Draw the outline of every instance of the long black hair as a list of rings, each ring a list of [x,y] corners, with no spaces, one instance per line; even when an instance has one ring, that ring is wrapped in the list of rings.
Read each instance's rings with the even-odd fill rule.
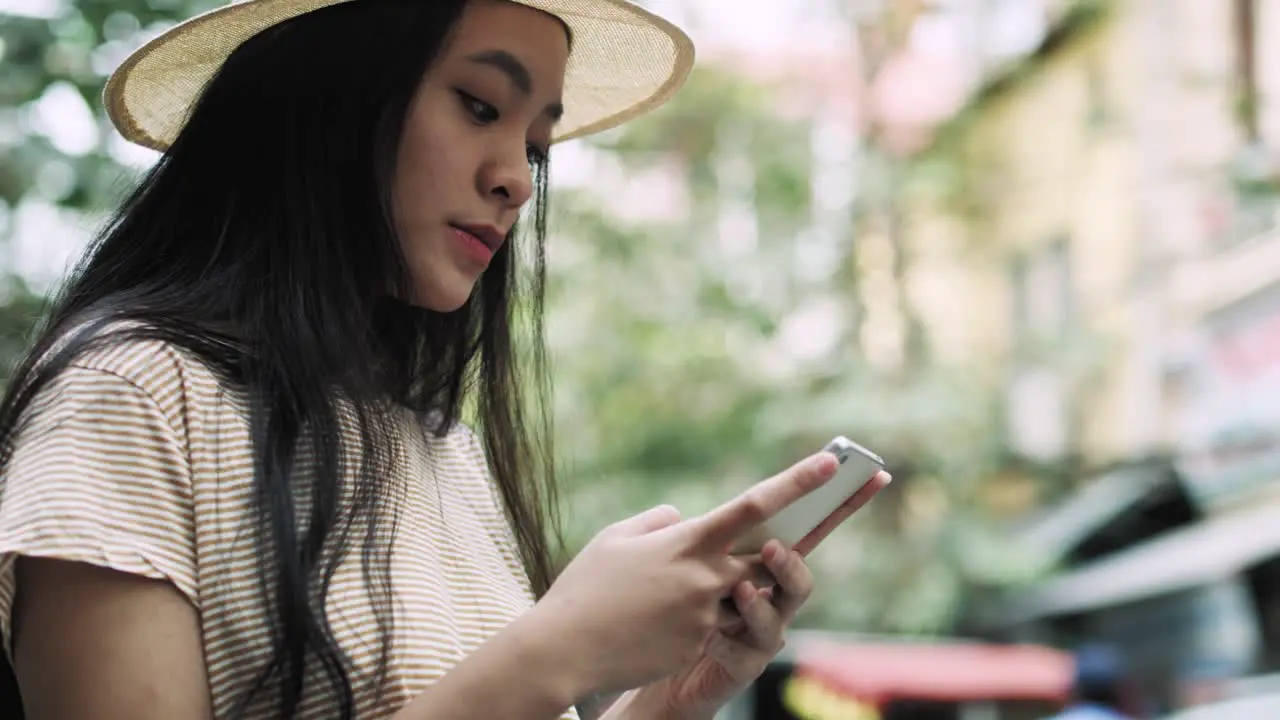
[[[446,314],[415,308],[394,299],[412,297],[392,215],[391,186],[401,133],[415,92],[462,11],[466,0],[355,0],[307,14],[264,31],[238,48],[208,85],[180,135],[108,222],[56,298],[30,352],[13,377],[0,408],[0,469],[12,454],[12,441],[34,396],[77,356],[104,343],[157,338],[188,350],[245,393],[250,407],[262,580],[273,615],[274,654],[242,708],[265,692],[275,693],[281,718],[297,714],[308,668],[318,665],[341,701],[344,719],[354,714],[352,667],[335,642],[323,609],[331,574],[350,549],[358,543],[366,581],[373,595],[384,651],[376,670],[379,681],[386,669],[393,604],[386,539],[395,529],[396,492],[384,480],[397,457],[385,410],[398,405],[437,419],[432,429],[442,435],[470,409],[536,596],[543,594],[553,578],[559,539],[545,394],[547,389],[541,329],[547,169],[535,167],[535,199],[462,308]],[[343,483],[340,469],[350,456],[340,441],[346,421],[352,408],[362,443],[355,483]],[[308,474],[297,470],[303,452],[311,458]]]

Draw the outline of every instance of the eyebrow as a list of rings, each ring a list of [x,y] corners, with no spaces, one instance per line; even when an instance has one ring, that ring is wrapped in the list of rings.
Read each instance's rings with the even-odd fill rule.
[[[511,53],[503,50],[487,50],[467,56],[467,60],[474,63],[494,68],[503,73],[522,95],[527,96],[531,95],[533,90],[533,83],[531,74],[525,65]],[[544,112],[554,121],[560,120],[564,113],[564,108],[562,102],[553,102],[547,106]]]

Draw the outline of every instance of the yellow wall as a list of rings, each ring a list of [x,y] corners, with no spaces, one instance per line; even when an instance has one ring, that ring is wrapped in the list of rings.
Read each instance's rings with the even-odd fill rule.
[[[1069,391],[1080,405],[1079,451],[1096,463],[1173,448],[1181,441],[1176,420],[1183,397],[1161,368],[1168,351],[1206,315],[1249,286],[1274,277],[1280,264],[1280,232],[1257,238],[1239,251],[1220,246],[1231,225],[1210,219],[1215,212],[1230,215],[1236,198],[1229,171],[1245,141],[1235,111],[1236,55],[1230,3],[1219,0],[1112,0],[1105,18],[1072,33],[1060,44],[1030,61],[1015,80],[971,104],[941,135],[936,145],[915,159],[904,197],[905,243],[912,258],[911,298],[924,320],[934,349],[942,358],[976,367],[996,383],[1008,382],[1015,368],[1011,260],[1065,238],[1070,261],[1076,330],[1075,359],[1055,355],[1041,362],[1083,371]],[[1280,0],[1265,0],[1260,18],[1259,77],[1263,139],[1274,149],[1280,144],[1280,51],[1265,42],[1268,30],[1280,27]],[[1142,267],[1153,249],[1169,262],[1165,276]]]
[[[968,214],[951,211],[928,180],[915,183],[906,200],[906,241],[913,255],[913,299],[924,318],[934,347],[942,357],[991,368],[996,376],[1009,372],[1012,347],[1013,294],[1008,267],[1014,255],[1066,237],[1072,274],[1076,316],[1086,332],[1098,335],[1106,348],[1102,366],[1084,388],[1083,450],[1098,461],[1127,452],[1115,440],[1125,436],[1113,425],[1125,416],[1115,406],[1125,379],[1126,349],[1119,334],[1127,319],[1129,290],[1137,259],[1137,150],[1129,129],[1137,104],[1135,51],[1124,41],[1132,20],[1121,7],[1114,15],[1072,38],[1011,87],[975,106],[954,139],[955,156],[963,159],[963,173],[980,209]],[[1107,120],[1090,124],[1090,77],[1101,77]]]

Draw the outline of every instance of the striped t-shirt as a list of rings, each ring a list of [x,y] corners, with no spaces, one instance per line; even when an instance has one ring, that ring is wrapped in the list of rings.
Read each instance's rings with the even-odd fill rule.
[[[215,717],[225,717],[253,684],[269,654],[269,622],[256,562],[251,444],[244,398],[186,351],[157,341],[131,341],[85,354],[44,389],[33,404],[0,487],[0,627],[6,652],[10,649],[15,557],[21,554],[79,561],[172,583],[198,610]],[[336,640],[357,670],[352,673],[358,718],[385,717],[398,710],[533,604],[532,594],[480,443],[470,430],[458,426],[442,439],[432,435],[419,417],[405,410],[401,424],[404,458],[388,482],[401,484],[403,500],[391,550],[391,577],[396,599],[388,669],[379,692],[368,679],[381,649],[357,549],[346,554],[330,585],[326,608]],[[309,678],[301,718],[330,718],[338,705],[325,683]],[[249,718],[271,717],[272,692],[250,708]]]

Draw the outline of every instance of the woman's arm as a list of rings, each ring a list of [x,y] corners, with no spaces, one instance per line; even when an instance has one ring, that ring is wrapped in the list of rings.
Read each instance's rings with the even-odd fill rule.
[[[582,714],[583,720],[685,720],[669,703],[667,697],[654,689],[654,685],[613,696],[603,696],[600,701],[588,707],[588,714]]]
[[[394,720],[468,720],[481,717],[497,720],[550,720],[560,717],[580,694],[585,692],[581,679],[575,676],[572,648],[562,638],[549,635],[535,613],[528,613],[502,630],[394,716]]]
[[[75,562],[27,557],[18,559],[18,594],[13,616],[13,647],[14,667],[28,720],[86,720],[127,717],[147,720],[160,718],[202,720],[213,718],[197,611],[185,597],[169,583]]]
[[[204,720],[213,718],[198,615],[191,603],[171,584],[76,562],[23,557],[19,562],[18,600],[14,615],[14,663],[28,720],[86,720],[127,717],[139,720]],[[572,651],[557,638],[543,637],[536,619],[519,620],[507,627],[393,717],[397,720],[442,720],[483,717],[498,720],[549,720],[559,717],[582,689],[569,669],[576,666],[558,654]]]

